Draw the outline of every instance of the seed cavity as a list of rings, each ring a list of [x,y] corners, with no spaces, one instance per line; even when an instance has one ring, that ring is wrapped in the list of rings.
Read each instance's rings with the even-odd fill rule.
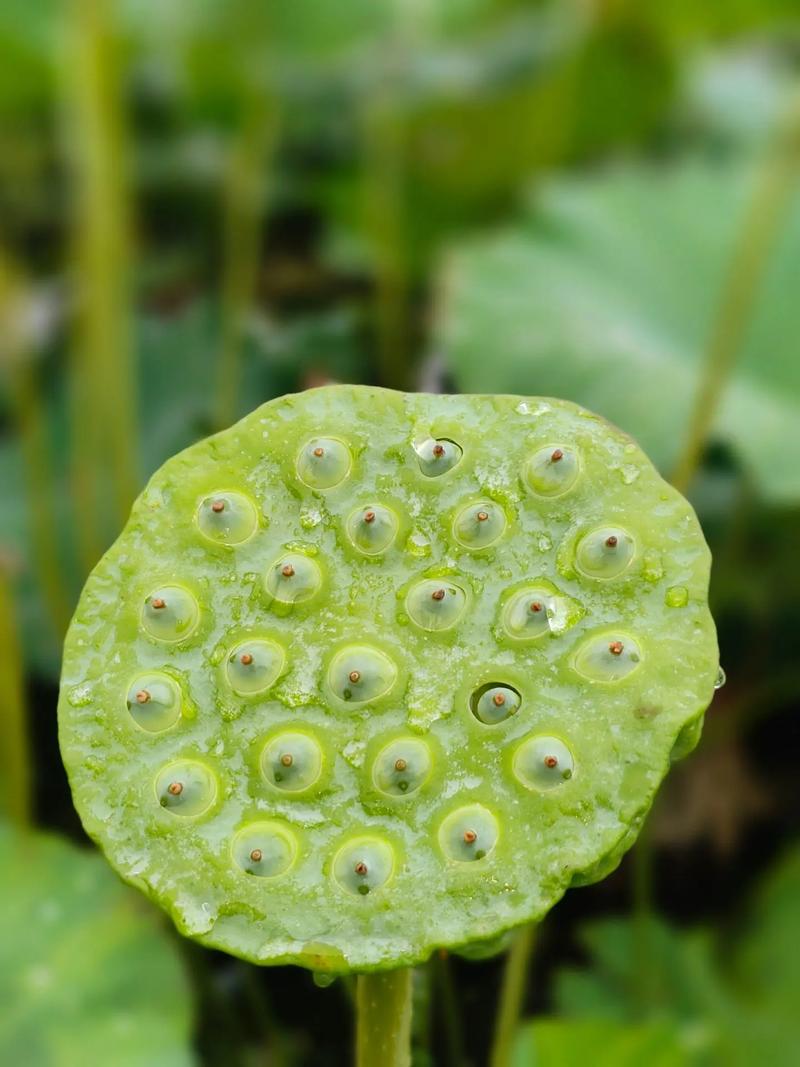
[[[177,816],[188,817],[201,815],[213,805],[216,799],[218,790],[216,777],[209,767],[200,761],[185,759],[173,762],[162,768],[155,779],[155,792],[157,800],[164,809]]]
[[[617,682],[628,676],[640,666],[642,661],[642,653],[638,642],[631,636],[612,631],[590,636],[579,646],[575,654],[573,665],[576,671],[589,680],[599,682]]]
[[[395,543],[399,527],[398,517],[392,509],[380,504],[371,504],[365,508],[358,508],[349,515],[346,524],[346,532],[349,541],[358,551],[367,556],[379,556]]]
[[[255,504],[248,496],[236,491],[219,491],[206,497],[200,502],[195,515],[195,522],[201,534],[208,540],[216,544],[232,546],[241,544],[252,538],[258,528],[258,514]]]
[[[467,606],[467,594],[464,588],[448,579],[422,579],[410,587],[405,599],[405,609],[408,616],[415,625],[428,632],[445,631],[456,625],[463,615]]]
[[[527,789],[537,791],[547,791],[562,785],[573,777],[575,770],[574,758],[568,746],[559,738],[546,735],[535,735],[524,740],[514,754],[512,762],[512,771],[517,780]]]
[[[575,486],[581,471],[580,462],[577,451],[564,445],[549,445],[540,448],[533,453],[523,466],[522,475],[523,482],[530,491],[539,496],[551,498],[558,497],[568,492]]]
[[[585,576],[601,580],[614,578],[622,574],[630,565],[634,557],[636,548],[633,536],[625,530],[615,527],[600,527],[585,534],[578,542],[575,555],[575,566]]]
[[[352,457],[349,447],[342,441],[335,438],[316,438],[306,443],[298,455],[296,463],[296,471],[299,478],[309,488],[317,490],[326,490],[337,486],[350,474],[352,466]]]
[[[353,705],[362,704],[377,700],[389,693],[394,686],[398,675],[397,666],[388,655],[378,648],[364,644],[353,644],[341,649],[332,659],[327,672],[327,682],[334,695],[339,699]]]
[[[469,504],[461,508],[453,522],[453,535],[460,545],[471,550],[480,550],[493,544],[501,538],[507,527],[507,519],[503,508],[496,503],[488,500]]]
[[[304,603],[312,599],[321,589],[323,582],[322,571],[316,561],[310,557],[300,553],[288,553],[273,563],[267,570],[265,580],[266,591],[276,601],[285,605],[292,605]]]
[[[393,739],[379,751],[372,766],[372,781],[375,788],[384,795],[394,797],[408,797],[417,792],[430,777],[433,762],[431,750],[427,742],[417,737],[408,736]]]
[[[470,709],[473,715],[481,722],[488,725],[495,725],[506,720],[518,712],[521,705],[521,696],[518,690],[507,684],[496,682],[491,682],[482,686],[473,692],[470,698]]]
[[[337,851],[332,864],[333,879],[340,889],[350,894],[365,897],[381,889],[392,877],[396,865],[394,849],[390,843],[377,835],[364,835],[350,839]]]
[[[446,859],[459,863],[477,862],[493,853],[499,837],[499,825],[497,820],[489,809],[479,804],[469,804],[455,810],[446,816],[439,827],[438,836],[439,846]]]
[[[296,730],[282,730],[268,739],[262,750],[260,761],[261,772],[264,780],[267,784],[283,792],[297,794],[311,790],[319,781],[323,772],[324,757],[322,747],[318,739],[311,732]]]
[[[179,683],[168,675],[160,672],[149,672],[137,676],[129,686],[126,699],[126,706],[136,725],[149,733],[160,733],[173,727],[181,717],[183,700]]]
[[[274,641],[262,638],[253,638],[237,643],[226,656],[225,672],[227,683],[237,695],[249,697],[264,693],[274,684],[285,668],[286,656],[284,649]]]
[[[434,439],[430,438],[414,446],[417,456],[421,473],[427,477],[437,477],[446,473],[457,465],[462,458],[463,450],[460,445],[449,439]]]
[[[288,825],[278,820],[264,820],[248,824],[238,831],[234,837],[231,846],[231,855],[238,867],[246,874],[261,878],[274,878],[284,874],[294,865],[298,854],[298,842],[296,834]]]

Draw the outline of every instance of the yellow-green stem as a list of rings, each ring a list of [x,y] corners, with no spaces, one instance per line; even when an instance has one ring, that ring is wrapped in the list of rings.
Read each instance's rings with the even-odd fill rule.
[[[800,162],[800,90],[792,98],[785,122],[780,128],[770,151],[743,222],[711,330],[703,371],[694,402],[685,444],[671,480],[681,492],[685,492],[693,478],[718,411],[719,405],[754,310],[759,287],[788,207],[797,189],[797,179]]]
[[[30,763],[23,678],[13,598],[8,578],[0,564],[0,787],[3,811],[19,826],[27,826],[31,820]]]
[[[514,1040],[518,1025],[526,988],[530,961],[535,939],[535,926],[531,924],[520,929],[515,936],[507,955],[498,1011],[496,1017],[494,1038],[490,1058],[490,1067],[509,1067],[513,1051]]]
[[[356,1067],[410,1067],[410,1039],[412,1008],[412,971],[406,968],[396,970],[358,976],[357,997]]]

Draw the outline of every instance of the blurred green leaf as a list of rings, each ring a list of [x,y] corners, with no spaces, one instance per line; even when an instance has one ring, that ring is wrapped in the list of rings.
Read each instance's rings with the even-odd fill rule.
[[[733,246],[752,187],[751,171],[696,162],[664,169],[628,165],[591,177],[553,182],[514,227],[456,248],[449,270],[439,339],[459,390],[564,396],[598,411],[635,436],[661,468],[668,471],[676,461],[685,434],[705,348]],[[781,502],[800,498],[800,362],[796,357],[796,340],[800,330],[800,305],[795,298],[797,257],[800,253],[800,212],[796,203],[775,247],[733,375],[714,423],[712,436],[730,445],[757,477],[764,493]]]
[[[685,1067],[689,1062],[676,1029],[665,1023],[627,1025],[607,1021],[543,1019],[523,1025],[518,1033],[511,1067],[646,1067]]]
[[[191,1025],[190,993],[179,957],[157,914],[131,890],[122,885],[100,855],[82,850],[54,837],[21,833],[0,825],[0,1004],[0,1063],[30,1067],[76,1067],[99,1064],[128,1067],[189,1067],[194,1061],[189,1044]]]

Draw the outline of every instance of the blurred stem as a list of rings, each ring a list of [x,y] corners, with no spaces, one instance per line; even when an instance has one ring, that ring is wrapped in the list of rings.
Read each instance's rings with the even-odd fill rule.
[[[0,330],[6,346],[11,398],[20,439],[24,469],[24,482],[29,516],[32,545],[32,561],[54,631],[59,641],[66,631],[70,616],[69,597],[59,562],[58,525],[54,508],[55,484],[46,433],[46,412],[43,406],[37,370],[32,365],[20,324],[25,311],[25,292],[14,267],[0,252]]]
[[[357,999],[356,1067],[410,1067],[410,1038],[412,1007],[412,971],[408,967],[392,971],[358,975],[357,984]]]
[[[453,1067],[461,1067],[464,1062],[463,1037],[462,1023],[455,991],[449,955],[444,950],[437,955],[435,962],[437,982],[447,1054],[447,1062]]]
[[[412,1063],[417,1064],[427,1064],[429,1060],[432,988],[433,973],[431,960],[427,965],[416,969],[412,974]]]
[[[79,543],[85,569],[92,566],[104,545],[108,532],[103,528],[104,500],[112,499],[114,528],[124,523],[137,488],[137,402],[130,347],[129,283],[132,259],[125,174],[125,130],[111,0],[71,0],[73,50],[68,65],[72,119],[68,132],[75,180],[74,248],[79,310],[73,346],[72,416],[73,458],[73,492]]]
[[[23,827],[31,824],[30,754],[27,731],[27,721],[21,660],[13,598],[7,575],[0,563],[0,790],[3,796],[3,809],[14,823]]]
[[[631,853],[632,869],[632,895],[633,941],[635,988],[632,992],[641,1014],[645,1018],[654,1004],[656,981],[655,962],[653,958],[651,938],[651,926],[653,914],[653,867],[654,855],[650,831],[651,820],[648,816]]]
[[[248,28],[242,60],[244,64],[240,96],[240,124],[234,139],[224,190],[223,222],[222,335],[217,377],[215,424],[219,430],[229,425],[236,419],[241,382],[241,353],[245,320],[256,293],[267,174],[274,151],[277,128],[277,109],[271,88],[255,78],[256,64],[251,52],[254,38],[262,47],[267,39],[264,30],[252,25],[247,13],[253,8],[239,10],[240,31]]]
[[[671,480],[681,492],[686,492],[702,457],[702,452],[715,420],[719,405],[755,307],[759,286],[770,260],[770,255],[796,188],[800,160],[800,89],[793,94],[784,122],[775,137],[744,219],[712,326],[703,369],[690,419],[687,439]]]
[[[535,924],[530,924],[521,928],[516,934],[507,954],[490,1058],[490,1067],[510,1067],[514,1041],[518,1026],[526,989],[530,962],[535,940]]]

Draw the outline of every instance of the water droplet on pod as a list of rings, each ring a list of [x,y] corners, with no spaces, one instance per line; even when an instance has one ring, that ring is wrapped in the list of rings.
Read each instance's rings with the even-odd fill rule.
[[[566,744],[558,738],[544,735],[539,735],[527,738],[517,749],[513,757],[512,768],[515,777],[528,789],[545,791],[557,787],[573,777],[575,768],[573,756]]]
[[[727,678],[726,673],[723,668],[719,665],[718,673],[714,685],[714,689],[717,690],[721,689],[726,683]]]
[[[284,730],[272,736],[267,742],[262,750],[260,763],[262,775],[267,783],[282,791],[293,793],[300,793],[312,788],[321,777],[323,765],[323,752],[320,743],[312,734],[297,730]]]
[[[225,545],[236,545],[247,541],[255,532],[258,526],[258,517],[255,505],[248,497],[241,493],[232,491],[220,491],[206,497],[200,504],[196,513],[196,523],[201,533],[209,540],[215,543]]]
[[[176,816],[197,816],[208,810],[215,801],[217,794],[217,783],[215,774],[204,764],[195,760],[184,759],[173,762],[162,768],[155,779],[155,792],[161,806]]]
[[[349,645],[338,652],[331,661],[327,674],[328,683],[335,696],[351,704],[361,704],[379,699],[390,691],[396,682],[398,672],[395,664],[386,653],[369,645]]]
[[[418,627],[429,632],[447,630],[456,624],[464,613],[467,603],[467,596],[464,589],[447,578],[425,579],[414,584],[406,595],[405,608],[409,617]]]
[[[506,720],[517,712],[521,704],[521,697],[519,692],[512,687],[501,683],[493,682],[482,686],[473,693],[470,698],[470,709],[473,715],[480,721],[486,724],[493,725]]]
[[[283,648],[275,642],[267,639],[251,639],[239,643],[228,654],[225,670],[228,683],[234,692],[243,696],[251,696],[265,692],[274,684],[284,668],[286,657]]]
[[[683,586],[674,586],[667,589],[665,595],[665,603],[668,607],[677,608],[685,606],[688,602],[689,596],[687,588]]]
[[[242,870],[248,874],[263,878],[273,878],[287,872],[295,861],[298,849],[296,836],[288,826],[275,820],[267,820],[246,825],[234,837],[231,848],[233,859]]]
[[[414,446],[422,474],[428,477],[437,477],[443,475],[457,465],[463,454],[463,450],[458,444],[448,439],[428,439],[419,444]]]
[[[633,537],[626,531],[618,527],[606,526],[587,532],[577,544],[575,561],[577,569],[585,576],[598,579],[610,579],[616,577],[628,568],[635,554],[635,543]]]
[[[189,637],[198,625],[200,614],[199,606],[194,596],[186,588],[176,585],[166,585],[155,590],[145,600],[141,615],[141,624],[144,631],[153,638],[164,643],[176,643]]]
[[[150,672],[138,675],[129,686],[126,701],[131,716],[138,726],[144,730],[153,733],[161,732],[170,728],[180,719],[182,708],[182,696],[179,684],[168,675],[158,672]]]
[[[478,861],[490,855],[496,845],[499,835],[499,826],[496,818],[488,809],[479,804],[471,804],[457,809],[446,816],[440,826],[438,833],[439,846],[447,859],[461,863]]]
[[[529,458],[523,469],[523,481],[529,489],[540,496],[557,497],[569,491],[575,484],[580,473],[580,461],[576,451],[564,445],[553,444],[540,448]]]
[[[422,786],[429,776],[432,765],[431,751],[427,743],[419,738],[406,737],[396,739],[387,744],[378,754],[372,767],[372,780],[376,789],[385,794],[394,797],[410,796]]]

